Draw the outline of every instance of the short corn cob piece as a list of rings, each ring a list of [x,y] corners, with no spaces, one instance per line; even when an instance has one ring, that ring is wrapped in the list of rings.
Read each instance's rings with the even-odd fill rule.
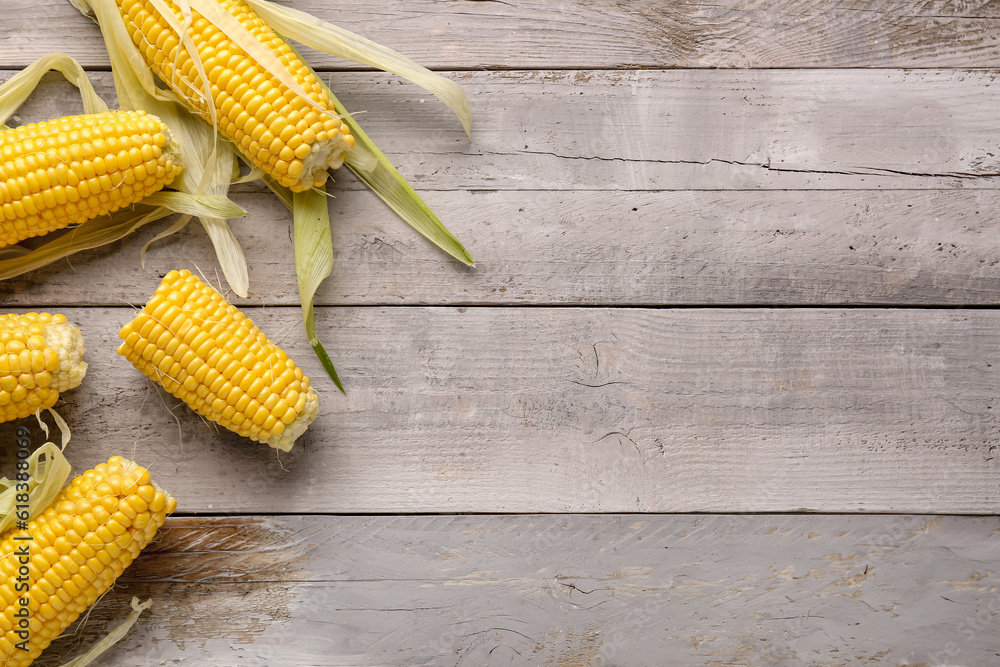
[[[132,204],[170,184],[181,170],[168,128],[157,118],[144,112],[109,111],[104,113],[73,116],[21,126],[0,132],[0,247],[105,215]]]
[[[186,270],[169,272],[139,315],[121,329],[118,353],[126,357],[138,369],[206,418],[230,430],[287,452],[318,414],[318,398],[308,379],[290,358],[264,335],[251,320],[224,299],[222,295]]]
[[[82,335],[76,327],[69,323],[63,314],[28,313],[22,315],[12,314],[0,315],[0,422],[26,417],[35,413],[38,409],[52,407],[62,392],[78,386],[86,373],[87,365],[82,359],[85,350]]]
[[[310,70],[278,35],[242,0],[218,0],[218,4],[241,23],[265,47],[274,53],[300,87],[320,108],[315,107],[282,82],[214,25],[195,11],[188,32],[199,54],[211,88],[212,100],[205,102],[204,85],[187,49],[167,22],[149,0],[116,0],[127,29],[134,43],[157,75],[188,102],[196,113],[209,121],[211,103],[215,106],[219,131],[237,146],[250,161],[284,186],[296,192],[322,186],[327,180],[327,169],[342,166],[344,153],[353,148],[355,142],[348,129],[335,115],[330,99]],[[167,1],[179,22],[184,20],[177,3]]]
[[[1,596],[6,608],[0,618],[0,667],[22,667],[28,665],[83,612],[108,590],[150,541],[176,506],[176,501],[153,483],[147,470],[119,456],[115,456],[72,480],[40,515],[28,522],[27,531],[13,528],[0,537]],[[27,600],[27,629],[21,626],[22,603]],[[17,587],[24,584],[22,565],[27,569],[27,591]]]

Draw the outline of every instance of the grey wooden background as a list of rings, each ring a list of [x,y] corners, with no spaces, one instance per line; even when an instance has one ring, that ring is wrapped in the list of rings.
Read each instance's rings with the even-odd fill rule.
[[[123,616],[131,595],[153,596],[155,605],[103,665],[959,665],[1000,665],[1000,427],[996,419],[1000,364],[1000,197],[1000,2],[732,0],[711,4],[651,0],[327,2],[295,0],[294,5],[390,46],[461,82],[473,102],[473,141],[431,96],[390,76],[310,53],[339,96],[478,261],[475,270],[453,263],[418,237],[345,171],[333,188],[334,273],[317,295],[319,327],[349,391],[342,397],[324,377],[301,332],[288,212],[259,185],[239,186],[233,195],[252,215],[232,223],[250,262],[251,296],[238,302],[303,365],[322,393],[321,415],[292,452],[282,455],[211,428],[157,390],[115,354],[117,332],[170,268],[195,268],[214,280],[217,266],[207,237],[197,225],[153,247],[142,271],[138,252],[156,229],[2,284],[3,305],[13,310],[61,310],[84,330],[91,371],[59,407],[74,429],[68,456],[79,471],[115,453],[132,454],[179,498],[179,514],[76,633],[55,643],[42,663],[58,665]],[[64,0],[42,0],[32,7],[1,0],[0,80],[47,52],[61,50],[84,62],[105,99],[115,98],[99,32]],[[80,111],[73,88],[52,77],[18,113],[24,122]]]

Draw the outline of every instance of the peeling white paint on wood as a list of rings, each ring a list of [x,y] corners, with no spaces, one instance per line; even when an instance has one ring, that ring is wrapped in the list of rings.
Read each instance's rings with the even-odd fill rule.
[[[181,661],[202,665],[563,665],[567,666],[754,665],[991,665],[1000,632],[994,612],[1000,605],[1000,577],[997,558],[1000,519],[914,516],[733,516],[591,515],[342,517],[308,516],[171,519],[160,543],[148,549],[97,607],[77,643],[92,641],[109,620],[122,616],[131,595],[154,598],[153,609],[107,660],[113,664],[170,665]],[[74,639],[54,645],[57,656]]]
[[[139,461],[162,474],[186,511],[291,512],[704,512],[818,511],[994,513],[1000,510],[1000,467],[995,456],[1000,434],[995,417],[1000,367],[1000,322],[995,311],[871,309],[323,308],[316,317],[348,393],[342,397],[324,376],[302,333],[299,308],[248,309],[265,332],[278,339],[322,391],[319,418],[281,464],[273,450],[227,432],[217,433],[169,396],[184,437],[152,384],[115,353],[118,327],[132,316],[127,308],[62,308],[84,331],[91,367],[83,386],[67,394],[61,412],[75,428],[70,460],[80,468],[134,447]],[[0,440],[13,437],[14,424],[0,426]]]

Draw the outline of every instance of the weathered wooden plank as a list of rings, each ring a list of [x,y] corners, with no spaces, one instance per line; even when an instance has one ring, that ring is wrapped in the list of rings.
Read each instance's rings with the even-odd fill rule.
[[[986,190],[914,191],[472,192],[427,192],[427,200],[478,260],[474,270],[455,263],[410,229],[369,192],[339,187],[331,207],[335,259],[333,273],[317,295],[317,303],[331,305],[463,304],[518,305],[805,304],[983,305],[1000,303],[1000,206],[994,193]],[[145,303],[160,275],[174,268],[198,269],[216,283],[218,264],[207,236],[196,221],[183,234],[151,246],[144,271],[139,264],[141,246],[167,224],[142,230],[125,241],[74,256],[68,260],[3,283],[2,306],[47,308],[77,304],[121,305]],[[296,305],[290,213],[269,193],[244,190],[233,197],[252,214],[231,223],[245,250],[250,269],[251,295],[243,304]]]
[[[610,516],[525,516],[281,517],[173,519],[161,542],[149,549],[96,607],[80,635],[55,643],[44,664],[53,665],[93,641],[110,620],[122,617],[132,595],[154,598],[154,606],[104,664],[169,665],[192,661],[200,665],[632,665],[638,667],[668,664],[736,665],[991,664],[1000,634],[997,623],[1000,519],[912,516]]]
[[[427,66],[439,69],[496,68],[557,68],[760,67],[1000,67],[1000,13],[993,2],[897,2],[892,0],[824,2],[813,0],[727,0],[710,4],[644,0],[640,2],[591,1],[447,2],[389,0],[375,6],[355,0],[332,5],[322,0],[295,0],[294,6],[396,49]],[[98,30],[64,0],[44,0],[10,14],[0,35],[0,67],[22,67],[45,53],[58,50],[70,53],[90,67],[109,65]],[[310,62],[320,68],[344,68],[347,63],[322,54],[309,53]]]
[[[595,71],[463,72],[453,74],[470,95],[475,118],[471,144],[450,111],[422,90],[379,73],[338,73],[333,84],[348,110],[365,112],[363,122],[369,133],[419,190],[607,190],[886,189],[995,188],[1000,174],[1000,139],[996,134],[995,109],[1000,107],[1000,87],[991,85],[996,75],[993,71],[803,70],[675,70],[667,71]],[[32,120],[62,115],[80,105],[70,86],[53,84],[21,116]],[[110,74],[100,73],[101,91],[110,91]]]
[[[187,409],[176,409],[177,424],[153,386],[115,353],[118,327],[131,316],[128,308],[63,309],[85,332],[91,366],[84,386],[67,394],[61,411],[75,430],[68,456],[79,467],[131,449],[174,491],[187,511],[387,513],[394,512],[764,512],[768,511],[994,513],[1000,510],[1000,428],[992,414],[1000,385],[1000,313],[992,310],[821,309],[325,308],[318,313],[319,327],[349,392],[342,397],[325,378],[301,331],[298,308],[253,309],[252,316],[296,358],[322,391],[321,415],[292,452],[279,458],[268,448],[210,429]],[[0,427],[0,442],[13,440],[14,423]],[[11,467],[14,453],[7,451],[0,462]]]

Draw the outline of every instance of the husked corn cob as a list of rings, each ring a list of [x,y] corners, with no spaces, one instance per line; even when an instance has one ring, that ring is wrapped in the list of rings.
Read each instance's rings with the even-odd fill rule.
[[[159,77],[178,93],[206,120],[210,118],[210,103],[215,105],[219,131],[236,145],[252,163],[293,191],[302,191],[323,185],[327,179],[327,169],[342,166],[344,152],[349,151],[355,143],[347,127],[335,116],[329,97],[309,69],[277,34],[242,0],[218,0],[218,4],[241,23],[264,47],[274,53],[300,87],[320,108],[316,108],[298,93],[288,87],[208,20],[192,8],[192,21],[187,31],[199,54],[211,88],[212,100],[204,100],[204,83],[187,49],[167,22],[149,0],[116,0],[132,40]],[[180,22],[183,15],[177,4],[168,0],[168,5]]]
[[[36,412],[39,408],[53,407],[61,392],[78,386],[86,373],[87,364],[81,360],[85,350],[82,335],[76,327],[69,323],[63,314],[28,313],[22,315],[12,314],[0,315],[0,422],[26,417]]]
[[[251,320],[224,299],[222,295],[186,270],[169,272],[139,315],[121,329],[118,353],[126,357],[138,369],[206,418],[228,429],[287,452],[318,414],[318,398],[308,379],[290,358],[264,335]]]
[[[23,667],[30,664],[58,636],[109,588],[149,542],[176,506],[176,501],[152,482],[146,469],[119,456],[114,457],[73,479],[41,514],[28,522],[27,531],[13,528],[0,537],[0,593],[6,608],[0,616],[0,667]]]
[[[140,111],[109,111],[103,113],[71,116],[0,131],[0,247],[98,217],[132,204],[170,184],[181,169],[167,127],[157,118]]]

